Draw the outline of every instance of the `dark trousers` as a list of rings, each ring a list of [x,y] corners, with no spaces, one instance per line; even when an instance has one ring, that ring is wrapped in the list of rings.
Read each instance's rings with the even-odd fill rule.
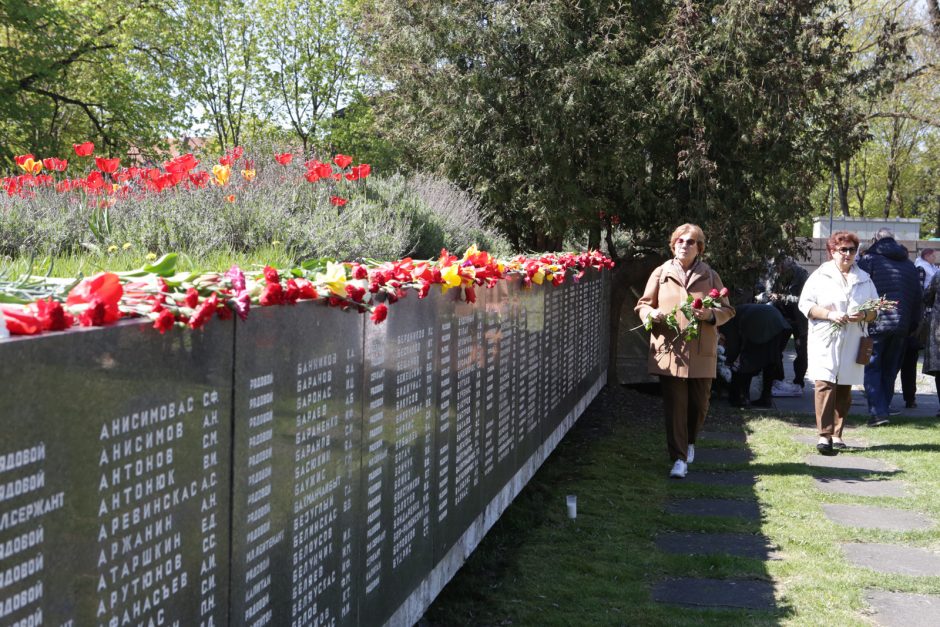
[[[807,348],[808,330],[805,327],[801,330],[794,330],[793,337],[796,356],[793,366],[794,368],[794,378],[793,382],[800,386],[804,386],[804,380],[808,365]]]
[[[660,378],[664,409],[668,453],[671,461],[686,460],[688,444],[694,444],[697,436],[702,427],[709,406],[710,390],[713,378],[684,378],[662,375]]]
[[[906,405],[911,405],[916,400],[916,386],[917,366],[920,346],[916,336],[908,336],[906,342],[901,364],[900,374],[903,397]]]
[[[872,336],[874,340],[874,346],[870,363],[865,367],[864,384],[870,414],[874,416],[887,416],[889,412],[889,407],[894,394],[894,386],[901,364],[907,336],[902,334],[880,334]]]

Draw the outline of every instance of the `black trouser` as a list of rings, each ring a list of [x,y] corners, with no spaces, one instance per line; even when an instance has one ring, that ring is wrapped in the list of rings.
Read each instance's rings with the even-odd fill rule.
[[[916,396],[916,386],[917,366],[919,355],[919,343],[916,336],[907,336],[901,363],[900,374],[903,398],[906,405],[910,405],[915,402]]]

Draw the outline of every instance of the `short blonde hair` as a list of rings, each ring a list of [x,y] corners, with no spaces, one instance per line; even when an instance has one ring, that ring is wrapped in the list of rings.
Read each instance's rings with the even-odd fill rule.
[[[699,256],[705,251],[705,238],[703,230],[698,225],[687,223],[676,228],[670,237],[670,251],[674,252],[676,240],[682,235],[689,234],[695,238]]]

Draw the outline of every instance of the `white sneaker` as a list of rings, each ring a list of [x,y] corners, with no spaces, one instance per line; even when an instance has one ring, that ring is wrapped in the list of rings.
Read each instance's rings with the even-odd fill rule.
[[[687,456],[686,463],[690,464],[694,461],[695,453],[695,448],[694,444],[688,444],[687,452]]]
[[[684,478],[687,473],[687,463],[682,460],[676,460],[672,468],[670,473],[670,477],[677,478]]]

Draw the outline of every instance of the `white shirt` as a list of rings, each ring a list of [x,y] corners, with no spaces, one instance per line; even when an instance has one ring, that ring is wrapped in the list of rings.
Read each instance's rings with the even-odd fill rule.
[[[849,323],[833,333],[832,321],[809,318],[809,312],[814,304],[826,309],[850,314],[855,312],[859,306],[869,300],[879,298],[873,282],[868,274],[854,265],[845,279],[833,260],[823,264],[810,275],[799,298],[798,308],[810,320],[807,346],[808,364],[807,376],[811,379],[826,381],[842,385],[855,385],[864,383],[864,365],[856,364],[856,357],[864,328],[863,323]]]
[[[922,285],[924,291],[928,288],[932,278],[937,271],[937,266],[936,266],[919,256],[918,256],[914,263],[915,266],[919,268],[923,268],[925,272],[925,277],[923,287]]]

